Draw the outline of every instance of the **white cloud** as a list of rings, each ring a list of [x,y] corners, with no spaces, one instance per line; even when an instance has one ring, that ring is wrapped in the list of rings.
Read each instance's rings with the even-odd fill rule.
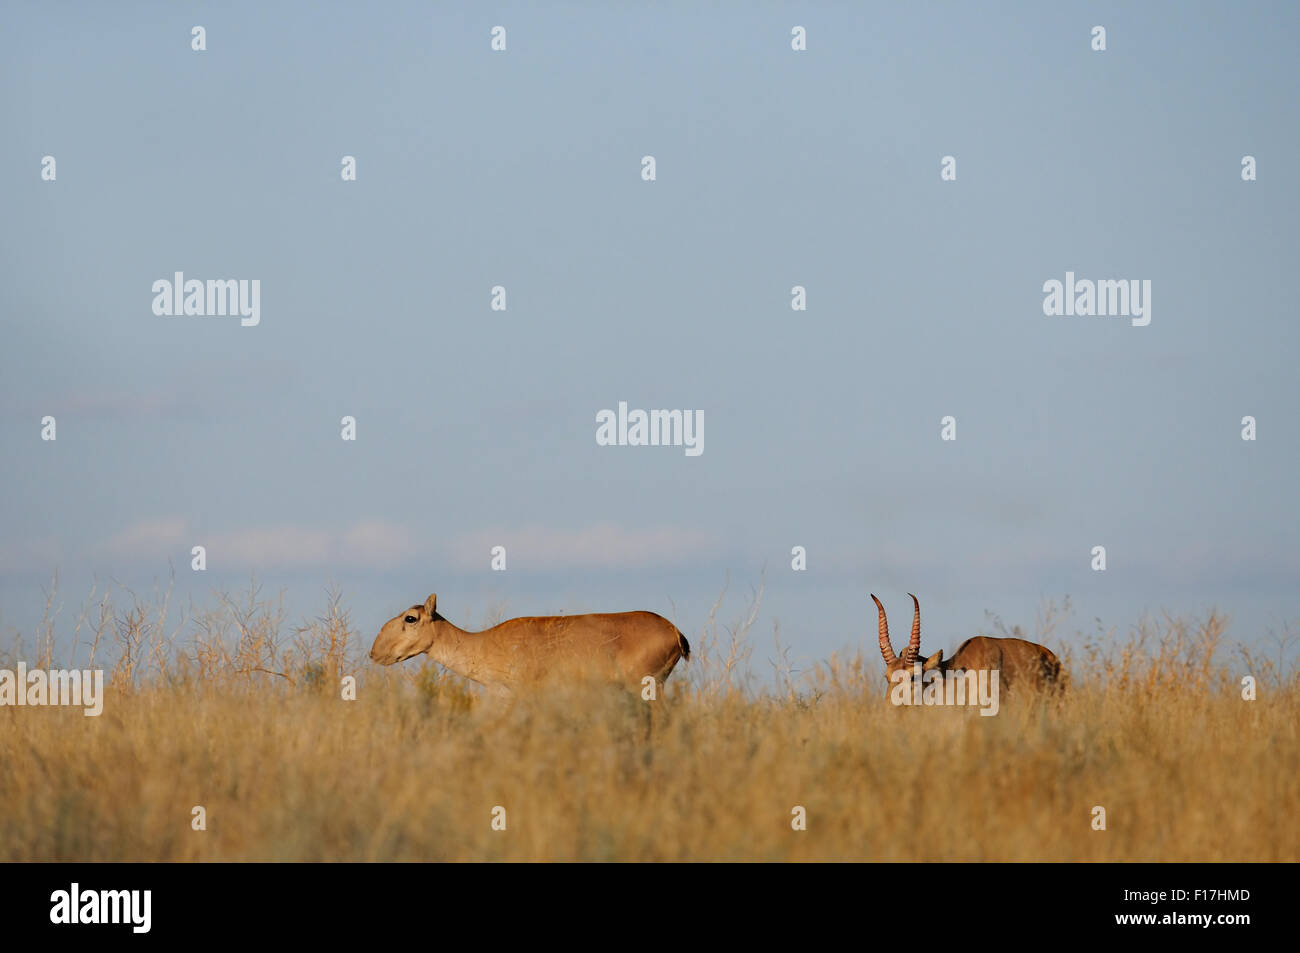
[[[100,558],[130,560],[176,552],[187,541],[186,522],[183,518],[173,517],[138,522],[115,534],[94,548],[94,554]]]
[[[181,517],[141,521],[110,537],[94,550],[95,555],[104,559],[150,563],[170,557],[186,559],[194,545],[205,546],[209,569],[219,566],[251,570],[338,566],[381,568],[393,566],[414,555],[418,546],[404,525],[379,521],[362,521],[340,531],[288,525],[243,528],[205,533],[196,531]]]
[[[711,534],[695,528],[669,527],[634,529],[603,522],[583,528],[571,529],[533,525],[509,529],[482,530],[462,536],[452,544],[452,557],[459,569],[487,568],[492,547],[499,545],[506,547],[509,569],[546,569],[621,570],[697,565],[719,552],[718,540]]]
[[[396,569],[417,560],[471,570],[488,569],[492,546],[505,545],[510,569],[617,570],[697,566],[718,558],[724,550],[715,534],[687,527],[630,528],[607,522],[576,528],[549,527],[535,524],[512,529],[500,528],[471,532],[443,545],[422,539],[406,525],[382,520],[359,521],[340,529],[324,529],[292,524],[278,524],[201,532],[182,517],[171,516],[138,521],[102,540],[84,546],[58,547],[53,539],[24,548],[11,544],[0,549],[0,571],[38,565],[78,562],[86,558],[112,569],[122,564],[155,567],[169,560],[180,566],[188,562],[193,545],[205,546],[208,568],[247,571],[310,568]]]

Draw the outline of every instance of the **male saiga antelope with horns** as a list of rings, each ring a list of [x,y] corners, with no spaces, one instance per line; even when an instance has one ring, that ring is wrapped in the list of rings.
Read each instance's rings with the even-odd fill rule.
[[[423,605],[415,605],[389,620],[381,629],[370,651],[370,660],[387,666],[425,653],[445,667],[466,678],[502,692],[551,679],[579,680],[584,679],[615,683],[640,691],[644,677],[651,676],[662,684],[680,659],[691,657],[689,643],[673,624],[657,614],[645,611],[510,619],[482,632],[469,632],[454,625],[436,611],[436,595],[430,595]]]
[[[909,593],[915,606],[910,640],[901,658],[895,654],[890,640],[885,609],[877,597],[870,595],[878,608],[878,625],[880,649],[886,665],[886,677],[892,684],[895,674],[901,670],[912,670],[919,662],[922,673],[936,669],[941,673],[969,670],[1000,671],[999,681],[1002,688],[1007,690],[1013,683],[1024,687],[1039,688],[1065,685],[1060,663],[1052,651],[1041,645],[1018,638],[973,637],[962,643],[950,659],[944,660],[942,649],[928,657],[920,655],[920,617],[919,600]]]

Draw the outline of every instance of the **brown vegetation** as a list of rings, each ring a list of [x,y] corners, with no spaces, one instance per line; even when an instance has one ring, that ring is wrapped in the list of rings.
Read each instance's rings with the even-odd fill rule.
[[[1026,860],[1295,861],[1300,859],[1300,678],[1246,654],[1232,666],[1214,661],[1225,629],[1222,617],[1141,623],[1130,636],[1062,639],[1049,612],[1035,638],[1059,646],[1072,679],[1067,697],[1005,703],[995,718],[968,709],[894,708],[885,702],[872,632],[845,634],[869,648],[793,676],[787,649],[777,647],[774,679],[760,685],[751,669],[753,612],[737,625],[689,633],[696,651],[654,706],[653,739],[647,744],[621,698],[552,690],[504,704],[430,664],[384,669],[364,661],[367,634],[356,631],[336,594],[321,617],[286,634],[281,605],[253,590],[182,621],[168,620],[167,599],[92,602],[76,623],[79,657],[53,661],[53,621],[41,630],[28,664],[105,667],[108,686],[103,716],[87,719],[79,709],[0,707],[0,861],[283,860]],[[1247,672],[1259,679],[1258,700],[1243,701],[1240,680]],[[357,677],[356,701],[342,700],[340,685],[346,675]],[[795,805],[807,808],[807,831],[791,830]],[[1091,829],[1095,805],[1106,807],[1107,831]],[[207,830],[191,830],[191,809],[206,809]],[[506,807],[507,830],[490,827],[495,806]]]

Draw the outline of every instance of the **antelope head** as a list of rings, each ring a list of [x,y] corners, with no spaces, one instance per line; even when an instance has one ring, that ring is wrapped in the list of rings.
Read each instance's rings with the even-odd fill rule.
[[[922,672],[941,667],[944,653],[940,649],[933,656],[925,657],[920,655],[920,617],[919,602],[915,596],[909,593],[915,605],[910,640],[901,657],[895,654],[890,639],[886,614],[885,610],[879,599],[872,594],[871,597],[878,607],[878,626],[880,650],[886,665],[885,678],[892,684],[896,673],[901,670],[914,672],[918,662]]]
[[[387,622],[381,629],[370,651],[370,657],[372,661],[385,665],[401,662],[427,651],[432,647],[435,635],[434,621],[442,618],[436,614],[436,594],[431,594],[423,605],[413,606]]]

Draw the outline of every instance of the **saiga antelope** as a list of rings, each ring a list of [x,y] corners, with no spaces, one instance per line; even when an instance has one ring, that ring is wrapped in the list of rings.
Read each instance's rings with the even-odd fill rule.
[[[481,632],[469,632],[454,625],[436,612],[436,595],[430,595],[423,605],[415,605],[389,620],[380,630],[369,654],[372,661],[388,666],[424,653],[459,675],[489,687],[504,691],[550,679],[589,679],[618,683],[638,692],[648,675],[662,684],[680,659],[691,657],[689,643],[671,622],[654,613],[643,611],[603,614],[514,618]]]
[[[878,608],[878,628],[880,649],[886,665],[886,679],[893,682],[896,672],[913,669],[919,662],[922,673],[936,669],[941,673],[969,670],[999,671],[1000,686],[1005,690],[1013,683],[1037,687],[1063,686],[1064,680],[1059,661],[1052,651],[1041,645],[1018,638],[973,637],[962,643],[950,659],[944,661],[942,649],[928,657],[920,656],[920,612],[918,599],[909,593],[915,605],[910,641],[901,658],[895,654],[890,640],[885,609],[877,597],[870,595]]]

